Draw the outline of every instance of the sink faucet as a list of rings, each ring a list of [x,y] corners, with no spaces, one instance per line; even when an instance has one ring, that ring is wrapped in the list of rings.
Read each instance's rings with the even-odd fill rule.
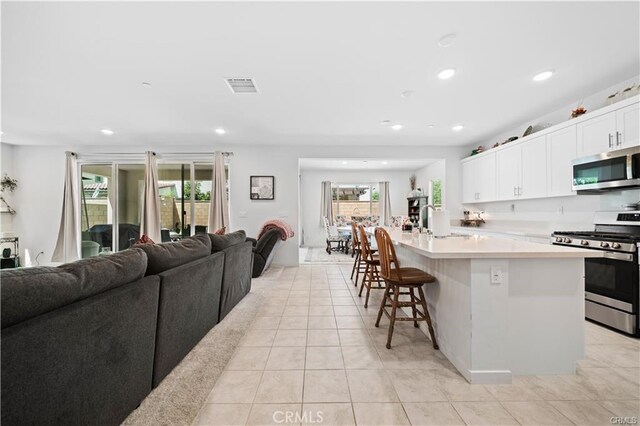
[[[428,204],[424,204],[419,211],[419,232],[422,233],[424,227],[423,226],[424,221],[423,220],[423,213],[425,209],[430,208],[434,210],[436,210],[436,208],[432,205]]]

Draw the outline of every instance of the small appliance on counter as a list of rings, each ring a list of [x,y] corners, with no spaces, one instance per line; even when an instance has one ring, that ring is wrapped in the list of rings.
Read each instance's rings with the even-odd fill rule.
[[[466,210],[462,213],[464,213],[464,218],[460,220],[460,225],[464,227],[478,227],[486,222],[481,216],[484,212],[471,212]]]
[[[437,238],[441,237],[445,237],[451,235],[450,222],[450,215],[449,211],[445,210],[435,210],[431,212],[431,224],[430,228],[433,236]]]
[[[553,232],[551,239],[552,244],[577,247],[602,251],[603,258],[585,258],[585,316],[589,319],[635,336],[640,336],[640,265],[639,261],[640,235],[640,210],[634,211],[609,211],[597,212],[594,219],[595,227],[594,231],[573,231]]]

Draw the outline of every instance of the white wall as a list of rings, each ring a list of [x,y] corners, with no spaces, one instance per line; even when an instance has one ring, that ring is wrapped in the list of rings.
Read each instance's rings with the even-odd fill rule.
[[[0,177],[2,177],[6,174],[15,179],[13,171],[13,147],[10,145],[2,143],[0,146]],[[10,233],[13,229],[13,216],[8,213],[0,213],[0,232],[5,233]],[[9,191],[4,191],[2,195],[8,204],[14,207],[14,194]],[[8,208],[2,203],[0,210],[4,211]]]
[[[301,229],[304,233],[304,245],[308,247],[321,247],[325,245],[325,232],[321,222],[320,208],[321,202],[321,182],[328,181],[339,183],[376,183],[389,180],[392,215],[407,214],[406,196],[410,189],[409,184],[409,178],[413,172],[408,171],[373,170],[348,172],[343,170],[301,170],[300,175],[300,204]]]
[[[14,219],[14,229],[21,239],[21,247],[29,249],[31,253],[45,252],[41,260],[50,261],[58,232],[62,199],[64,168],[64,151],[69,150],[80,153],[129,152],[142,153],[147,150],[154,150],[160,154],[164,152],[211,152],[217,149],[234,152],[230,167],[230,220],[232,229],[245,229],[249,236],[255,235],[264,221],[274,218],[281,218],[290,223],[294,230],[298,231],[299,204],[298,189],[299,158],[362,158],[363,146],[284,146],[216,145],[203,141],[202,145],[194,146],[167,147],[148,145],[120,147],[68,146],[43,147],[39,146],[13,146],[14,176],[21,184],[15,195],[15,209],[19,212]],[[461,186],[459,161],[466,149],[459,147],[403,147],[390,143],[390,147],[366,147],[368,159],[405,159],[408,154],[417,158],[445,158],[449,206],[453,217],[461,214]],[[275,175],[275,201],[254,201],[249,198],[249,175]],[[286,265],[298,265],[298,237],[282,244],[273,264]]]
[[[442,194],[442,204],[445,209],[448,209],[447,204],[447,192],[444,188],[446,184],[446,160],[439,160],[420,169],[415,172],[416,178],[416,187],[421,188],[424,194],[428,194],[429,183],[433,180],[441,180],[443,189]],[[430,205],[434,200],[429,199]]]
[[[640,75],[628,79],[617,84],[598,91],[585,93],[584,97],[573,102],[561,108],[549,112],[545,112],[540,116],[533,114],[530,120],[519,124],[515,123],[511,124],[505,123],[507,130],[497,135],[493,135],[483,138],[468,146],[467,157],[471,151],[479,145],[483,145],[487,149],[491,147],[497,142],[501,143],[512,136],[516,136],[521,137],[528,126],[545,123],[553,125],[561,123],[570,119],[570,115],[572,110],[579,106],[585,107],[588,113],[606,106],[606,98],[610,95],[636,84],[640,81]]]

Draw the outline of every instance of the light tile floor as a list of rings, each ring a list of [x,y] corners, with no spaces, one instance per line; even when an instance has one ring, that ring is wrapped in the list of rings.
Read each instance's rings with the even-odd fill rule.
[[[388,320],[383,319],[380,328],[373,327],[382,292],[373,290],[368,310],[350,279],[351,265],[314,265],[295,268],[273,268],[263,277],[254,281],[252,291],[264,292],[266,301],[208,398],[194,424],[221,425],[315,424],[334,425],[511,425],[612,424],[612,417],[640,418],[640,342],[585,321],[587,358],[579,362],[577,375],[516,377],[511,385],[470,385],[440,352],[433,349],[427,337],[408,322],[401,322],[396,326],[391,351],[385,348]]]

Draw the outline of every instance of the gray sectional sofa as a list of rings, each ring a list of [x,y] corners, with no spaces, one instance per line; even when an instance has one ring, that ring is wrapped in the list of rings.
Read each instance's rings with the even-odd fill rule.
[[[1,423],[5,425],[73,425],[90,424],[113,425],[121,423],[203,337],[212,328],[251,290],[252,244],[247,245],[243,231],[223,236],[198,235],[175,243],[138,246],[118,253],[86,259],[57,267],[40,267],[4,270],[0,273],[1,329]]]

